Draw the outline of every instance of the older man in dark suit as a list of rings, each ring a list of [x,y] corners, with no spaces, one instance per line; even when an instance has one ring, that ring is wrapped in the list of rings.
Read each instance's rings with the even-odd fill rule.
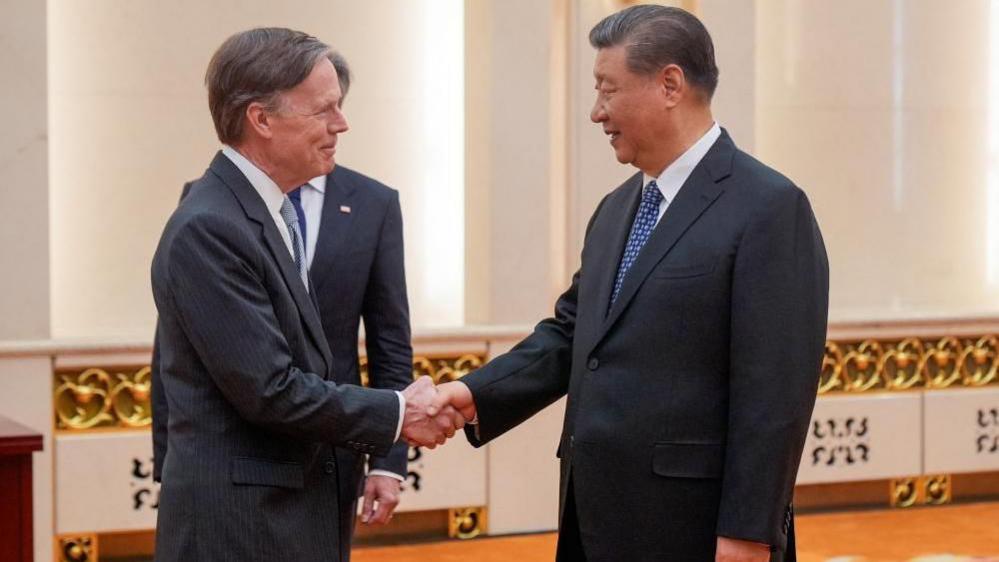
[[[710,35],[696,17],[675,7],[635,6],[604,19],[590,32],[590,42],[598,50],[594,67],[597,97],[590,118],[603,127],[618,160],[641,170],[601,201],[586,230],[581,266],[550,317],[516,347],[469,376],[440,388],[437,403],[455,405],[469,419],[478,413],[478,425],[465,431],[476,446],[490,441],[566,394],[568,399],[558,455],[561,459],[559,561],[761,562],[794,560],[791,495],[817,387],[827,321],[828,267],[822,239],[805,194],[788,179],[737,149],[730,136],[713,121],[710,102],[718,77]]]
[[[337,163],[330,174],[313,178],[288,194],[297,214],[304,242],[307,266],[314,286],[322,324],[332,354],[334,379],[339,384],[361,385],[358,339],[360,321],[364,321],[369,385],[374,388],[402,390],[412,382],[412,351],[403,249],[402,215],[398,192],[371,178]],[[351,449],[336,448],[341,486],[341,542],[350,545],[358,490],[364,478],[362,521],[369,524],[384,524],[390,520],[399,501],[401,486],[407,473],[408,444],[398,441],[385,456],[369,456],[366,474],[364,468],[365,455]],[[159,482],[163,460],[166,456],[168,407],[158,391],[154,428],[154,476]],[[332,51],[329,58],[336,71],[341,94],[339,103],[341,108],[351,85],[351,72],[345,57]],[[181,199],[187,196],[195,182],[188,182],[183,187]]]
[[[336,449],[385,456],[401,438],[428,446],[443,442],[462,422],[459,416],[430,419],[425,412],[434,393],[432,381],[424,377],[401,392],[336,383],[334,361],[319,318],[307,269],[305,242],[296,210],[286,193],[332,169],[338,135],[348,129],[339,104],[341,94],[327,45],[303,33],[275,27],[239,33],[228,39],[213,56],[206,76],[211,113],[223,148],[168,221],[153,260],[152,285],[159,316],[155,356],[157,387],[168,408],[155,555],[158,561],[264,560],[347,560],[342,499],[354,496],[343,488],[342,472],[351,470]]]

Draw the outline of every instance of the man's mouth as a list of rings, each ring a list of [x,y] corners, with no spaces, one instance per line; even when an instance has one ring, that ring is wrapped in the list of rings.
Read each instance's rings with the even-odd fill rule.
[[[609,137],[609,141],[612,143],[615,142],[620,135],[620,132],[616,131],[605,131],[605,135],[606,133]]]

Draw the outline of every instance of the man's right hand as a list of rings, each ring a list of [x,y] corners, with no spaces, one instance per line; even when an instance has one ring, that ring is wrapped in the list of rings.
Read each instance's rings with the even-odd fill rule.
[[[435,408],[433,415],[428,412],[429,408],[433,405],[436,392],[432,379],[428,376],[422,376],[413,383],[402,392],[406,402],[405,413],[403,421],[402,438],[412,446],[421,446],[433,449],[438,445],[442,444],[464,426],[466,420],[451,407]]]
[[[468,386],[459,381],[451,381],[437,386],[437,393],[433,400],[429,410],[429,415],[437,415],[438,412],[444,412],[449,406],[453,408],[467,421],[471,421],[477,418],[477,413],[472,394]]]

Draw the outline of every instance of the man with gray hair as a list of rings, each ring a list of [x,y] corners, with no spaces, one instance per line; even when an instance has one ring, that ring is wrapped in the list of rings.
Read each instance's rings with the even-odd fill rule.
[[[339,104],[341,94],[328,46],[307,34],[277,27],[240,32],[226,40],[213,56],[206,74],[209,105],[222,148],[168,221],[152,262],[152,289],[159,315],[155,356],[154,404],[166,406],[153,414],[165,422],[156,547],[157,561],[267,560],[272,561],[348,560],[341,499],[355,497],[342,486],[338,448],[385,456],[399,439],[433,448],[465,423],[458,415],[429,418],[426,411],[435,390],[427,376],[400,391],[334,383],[334,362],[316,309],[315,290],[308,275],[302,231],[287,193],[333,168],[338,135],[348,129]]]
[[[677,8],[642,5],[606,17],[591,30],[590,41],[597,51],[594,69],[596,100],[589,117],[603,128],[618,161],[639,171],[602,200],[587,227],[580,268],[555,306],[555,316],[540,322],[528,338],[474,373],[440,388],[434,405],[450,404],[478,425],[465,428],[469,441],[478,446],[496,438],[564,395],[569,396],[557,455],[561,458],[559,561],[767,562],[795,560],[791,496],[817,389],[827,321],[828,265],[822,238],[805,194],[788,179],[741,151],[713,119],[710,104],[718,79],[711,38],[697,17]]]

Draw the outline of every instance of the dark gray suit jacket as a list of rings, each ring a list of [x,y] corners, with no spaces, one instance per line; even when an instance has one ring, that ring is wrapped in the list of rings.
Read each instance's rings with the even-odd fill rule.
[[[587,227],[580,269],[556,304],[554,317],[541,322],[530,337],[463,380],[473,392],[480,421],[478,434],[466,432],[473,444],[481,445],[507,431],[565,394],[569,394],[560,446],[562,507],[571,479],[582,539],[589,561],[643,560],[698,562],[713,561],[717,535],[774,544],[773,560],[794,560],[791,494],[816,393],[826,331],[828,296],[828,264],[821,236],[805,194],[786,178],[738,150],[724,131],[680,190],[626,276],[617,301],[609,308],[613,280],[642,194],[642,175],[637,174],[603,199]]]
[[[402,217],[398,192],[373,179],[338,164],[327,177],[320,232],[310,273],[323,327],[332,356],[333,380],[338,384],[360,385],[358,334],[362,317],[365,325],[369,386],[403,391],[412,381],[413,359],[404,263]],[[350,544],[364,470],[364,455],[352,449],[336,448],[341,494],[339,498],[341,520],[352,524],[341,525],[341,544]],[[154,360],[154,478],[159,481],[167,444],[167,406],[156,377],[157,364]],[[408,445],[400,440],[385,457],[370,456],[369,469],[386,470],[405,477],[407,473]],[[195,182],[183,186],[181,200],[187,196]]]
[[[392,447],[400,413],[396,393],[333,383],[332,359],[313,299],[303,286],[287,249],[262,200],[236,166],[219,153],[166,225],[152,264],[153,293],[159,315],[155,358],[162,392],[169,410],[157,525],[156,557],[158,561],[262,560],[321,561],[347,559],[340,532],[345,523],[336,507],[342,494],[334,446],[385,456]]]

